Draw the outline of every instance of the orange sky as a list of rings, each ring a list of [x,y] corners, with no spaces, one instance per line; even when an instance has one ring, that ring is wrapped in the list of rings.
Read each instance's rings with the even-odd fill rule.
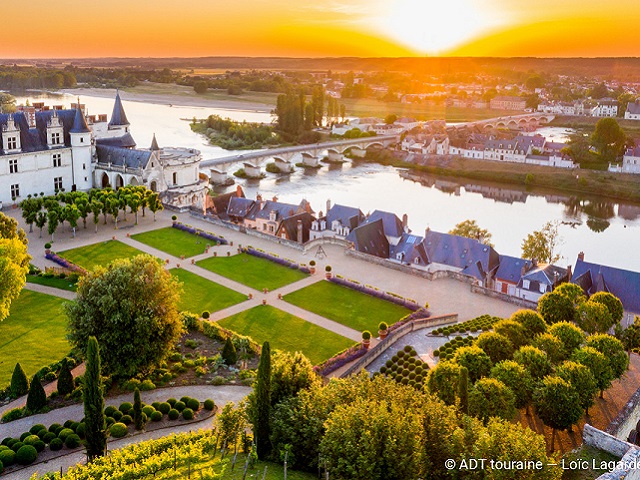
[[[34,0],[27,2],[2,0],[2,43],[0,58],[139,56],[165,57],[174,56],[283,56],[287,57],[449,55],[472,56],[640,56],[640,4],[635,0],[598,1],[592,0],[231,0],[110,0],[106,1]]]

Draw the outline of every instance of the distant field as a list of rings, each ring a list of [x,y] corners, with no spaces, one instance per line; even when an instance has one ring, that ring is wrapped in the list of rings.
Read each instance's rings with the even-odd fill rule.
[[[118,259],[131,258],[143,252],[118,241],[114,240],[93,244],[64,251],[57,253],[71,262],[88,270],[92,270],[99,265],[105,266],[113,260]]]
[[[204,253],[205,248],[207,244],[211,244],[212,242],[201,237],[172,227],[167,227],[138,234],[132,235],[131,238],[176,257],[183,255],[187,258]]]
[[[240,95],[229,95],[226,90],[217,90],[211,89],[203,94],[196,94],[192,87],[180,85],[172,84],[145,83],[134,87],[123,88],[126,92],[155,95],[185,96],[213,100],[233,101],[243,103],[262,103],[269,107],[274,107],[276,103],[276,99],[278,94],[266,92],[246,92]]]
[[[23,290],[18,299],[12,303],[9,317],[0,323],[0,387],[4,386],[10,382],[15,363],[19,362],[29,378],[33,375],[42,367],[59,360],[69,352],[71,347],[66,338],[66,331],[67,319],[62,309],[64,299],[27,290]]]
[[[176,268],[169,270],[172,275],[185,285],[183,287],[184,291],[179,304],[179,309],[189,311],[199,315],[205,311],[214,312],[247,300],[247,296],[208,280],[195,274],[183,269]]]
[[[313,364],[318,364],[331,357],[340,351],[352,346],[355,342],[323,328],[270,306],[258,306],[217,322],[225,328],[250,337],[260,344],[268,340],[272,349],[279,349],[292,352],[299,351],[309,358]]]

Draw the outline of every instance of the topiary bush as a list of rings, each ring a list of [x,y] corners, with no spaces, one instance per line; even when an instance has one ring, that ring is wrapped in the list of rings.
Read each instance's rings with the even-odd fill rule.
[[[29,432],[35,435],[36,435],[42,430],[46,430],[46,427],[42,424],[34,424],[29,430]]]
[[[76,430],[76,434],[81,438],[79,439],[84,439],[86,435],[86,425],[83,421],[82,423],[80,423]]]
[[[33,445],[37,442],[41,440],[40,439],[37,435],[29,435],[22,440],[25,445]]]
[[[108,417],[112,417],[114,412],[118,410],[113,406],[107,406],[104,411],[105,415]]]
[[[157,408],[158,412],[159,411],[163,414],[168,414],[168,413],[171,409],[172,405],[170,403],[166,402],[161,402]]]
[[[39,440],[32,445],[37,451],[39,453],[43,451],[45,449],[46,445],[42,440]]]
[[[53,439],[57,438],[56,434],[52,432],[47,432],[42,438],[42,439],[45,443],[46,444],[50,444]]]
[[[61,450],[64,444],[62,440],[58,438],[55,438],[50,441],[49,446],[50,450],[55,451]]]
[[[175,409],[171,409],[168,413],[168,418],[171,420],[177,420],[180,415],[180,413],[179,411]]]
[[[221,355],[222,359],[223,359],[226,365],[233,365],[238,361],[236,349],[230,337],[228,337],[225,342]]]
[[[120,405],[119,410],[119,411],[126,415],[133,408],[133,404],[129,402],[124,402]]]
[[[10,447],[14,452],[17,452],[23,445],[24,447],[24,443],[20,441],[16,441],[16,442],[11,444]]]
[[[142,410],[148,417],[152,415],[156,410],[153,406],[148,405],[144,407],[143,406]]]
[[[116,420],[112,417],[106,417],[105,422],[106,420],[106,426],[108,427],[116,423]]]
[[[158,422],[156,421],[161,421],[163,417],[163,414],[159,411],[155,411],[151,413],[150,417],[151,421]]]
[[[12,398],[17,398],[24,395],[28,393],[29,389],[29,382],[25,372],[19,363],[16,363],[11,379],[10,390]]]
[[[127,425],[131,424],[133,421],[132,417],[129,415],[123,415],[120,420],[120,423]]]
[[[191,398],[186,402],[186,406],[190,409],[194,411],[198,411],[200,407],[200,402],[196,399]]]
[[[208,399],[204,401],[204,408],[209,411],[213,411],[215,407],[215,404],[213,400],[212,399]]]
[[[128,434],[128,430],[127,426],[123,423],[116,423],[110,426],[109,433],[110,435],[115,438],[121,438],[127,435]]]
[[[25,442],[24,441],[27,437],[31,436],[31,433],[29,432],[23,432],[19,438],[19,439],[21,442]]]
[[[182,412],[186,407],[185,403],[181,401],[179,401],[174,405],[174,409],[178,410],[178,412]]]
[[[67,420],[63,425],[64,428],[71,428],[74,423],[74,421],[72,420]]]
[[[182,417],[186,420],[191,420],[194,418],[194,414],[193,410],[189,408],[185,408],[182,412]]]
[[[51,425],[48,430],[53,433],[57,436],[59,432],[63,429],[63,426],[58,423],[55,423]]]
[[[23,445],[16,453],[15,459],[18,464],[23,465],[28,465],[32,463],[36,460],[38,452],[34,446],[28,445]]]
[[[177,400],[174,398],[170,398],[166,401],[168,402],[172,409],[175,404],[176,404]]]
[[[14,451],[10,449],[0,451],[0,461],[5,467],[9,467],[15,463],[15,457],[16,455]]]
[[[67,437],[65,441],[65,445],[67,448],[74,449],[79,447],[81,439],[80,438],[77,434],[72,434]]]
[[[75,433],[72,429],[68,428],[64,428],[59,432],[58,437],[59,438],[64,442],[68,436],[73,434]]]

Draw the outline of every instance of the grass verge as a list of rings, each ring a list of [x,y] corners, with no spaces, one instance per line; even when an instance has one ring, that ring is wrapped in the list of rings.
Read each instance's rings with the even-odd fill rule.
[[[131,236],[131,238],[152,247],[179,258],[183,255],[187,258],[204,253],[207,244],[214,243],[196,235],[171,227],[168,227],[137,234]]]
[[[92,270],[97,266],[105,266],[112,261],[118,259],[127,259],[143,253],[143,252],[121,242],[114,240],[110,240],[105,242],[97,243],[60,252],[57,253],[71,262],[88,270]]]
[[[175,268],[168,271],[183,284],[184,292],[179,304],[179,309],[189,311],[199,315],[206,310],[210,312],[218,311],[246,300],[247,296],[199,276],[184,269]]]

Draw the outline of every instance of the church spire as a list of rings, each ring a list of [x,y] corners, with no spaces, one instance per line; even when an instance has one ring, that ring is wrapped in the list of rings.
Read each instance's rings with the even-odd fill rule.
[[[155,133],[154,132],[150,150],[153,151],[159,151],[160,149],[157,142]]]

